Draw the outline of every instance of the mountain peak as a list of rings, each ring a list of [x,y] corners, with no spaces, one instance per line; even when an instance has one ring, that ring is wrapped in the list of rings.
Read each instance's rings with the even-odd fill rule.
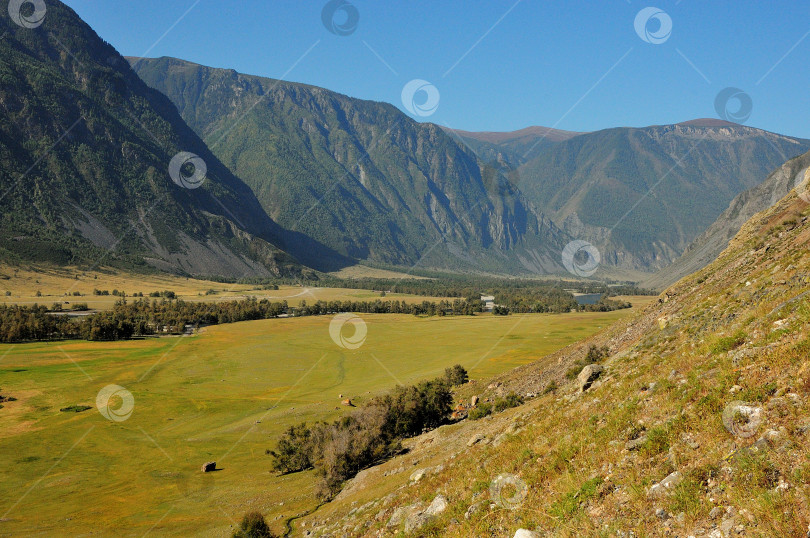
[[[741,127],[742,125],[736,123],[714,118],[698,118],[695,119],[677,123],[674,125],[681,126],[704,127]]]

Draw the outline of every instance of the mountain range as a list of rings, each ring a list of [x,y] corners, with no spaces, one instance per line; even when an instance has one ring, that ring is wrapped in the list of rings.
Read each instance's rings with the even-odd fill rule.
[[[279,227],[264,213],[252,191],[210,152],[200,138],[188,127],[168,98],[144,84],[121,56],[63,3],[48,3],[48,15],[41,27],[30,29],[16,25],[9,18],[0,18],[0,108],[0,186],[0,253],[5,261],[20,260],[63,264],[116,265],[145,269],[153,268],[197,275],[263,276],[299,274],[304,267],[277,246],[282,240]],[[201,186],[185,188],[173,182],[169,169],[173,159],[180,153],[199,156],[207,170]],[[197,171],[177,166],[177,174],[190,177]]]
[[[227,165],[250,185],[269,214],[283,226],[303,232],[347,256],[371,263],[460,267],[483,263],[488,271],[553,272],[563,242],[580,239],[593,243],[600,251],[603,265],[649,273],[668,266],[719,216],[737,194],[760,183],[769,172],[789,158],[810,150],[810,142],[720,120],[704,119],[647,128],[613,128],[585,134],[536,126],[509,133],[460,131],[412,121],[390,105],[351,98],[316,87],[240,74],[232,70],[211,68],[171,58],[129,60],[150,86],[168,95],[189,124]]]
[[[81,265],[108,264],[202,276],[300,275],[307,267],[327,271],[358,263],[399,268],[420,268],[516,274],[564,274],[561,256],[565,246],[575,240],[589,241],[600,251],[603,275],[661,272],[683,254],[690,269],[709,260],[722,241],[708,240],[701,233],[729,235],[739,223],[732,215],[747,215],[757,206],[755,189],[778,165],[810,150],[810,141],[719,120],[702,119],[669,125],[576,132],[536,126],[512,132],[471,132],[415,121],[390,104],[357,99],[314,86],[254,76],[171,58],[123,58],[63,3],[54,1],[42,26],[32,30],[2,19],[0,107],[5,110],[0,125],[0,252],[6,259]],[[184,183],[197,169],[187,165],[169,171],[175,159],[201,163],[207,173],[198,186]],[[743,212],[728,206],[733,202],[751,207]]]
[[[436,125],[415,122],[390,104],[356,99],[320,88],[237,73],[232,70],[211,68],[171,58],[129,59],[138,74],[152,87],[169,96],[190,126],[208,143],[214,153],[253,189],[267,213],[283,227],[308,235],[351,258],[374,263],[409,267],[418,265],[451,269],[475,267],[491,271],[518,270],[517,255],[532,261],[542,273],[560,269],[559,254],[565,244],[563,234],[522,196],[497,169],[485,167],[473,152]]]

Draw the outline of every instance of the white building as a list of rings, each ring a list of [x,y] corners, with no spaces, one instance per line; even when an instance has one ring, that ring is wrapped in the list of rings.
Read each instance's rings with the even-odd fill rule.
[[[485,303],[485,307],[484,307],[486,311],[492,311],[494,307],[494,303],[495,297],[493,296],[488,296],[482,295],[481,297],[481,301]]]

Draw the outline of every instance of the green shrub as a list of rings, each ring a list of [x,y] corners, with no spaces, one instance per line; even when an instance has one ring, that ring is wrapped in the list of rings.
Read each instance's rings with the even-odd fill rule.
[[[88,410],[92,408],[91,406],[81,405],[74,405],[63,408],[60,409],[61,412],[77,412],[75,413],[82,412]]]
[[[233,538],[275,538],[276,535],[272,533],[262,514],[258,512],[249,512],[243,517],[238,530],[233,533]]]
[[[505,398],[500,398],[496,399],[493,407],[495,412],[500,412],[506,409],[516,407],[524,403],[524,401],[522,397],[511,391]]]
[[[738,332],[730,336],[718,338],[712,346],[710,350],[712,354],[718,354],[732,350],[738,347],[744,343],[746,336],[744,332],[738,330]]]
[[[566,378],[570,380],[574,380],[586,365],[598,363],[608,357],[610,352],[607,346],[598,347],[591,344],[584,357],[574,362],[572,366],[566,371]]]
[[[468,418],[472,420],[478,420],[485,417],[490,415],[492,412],[492,404],[488,403],[483,403],[470,410],[468,414]]]
[[[468,373],[465,368],[457,364],[452,367],[445,370],[445,378],[451,386],[457,386],[465,384],[468,380]]]

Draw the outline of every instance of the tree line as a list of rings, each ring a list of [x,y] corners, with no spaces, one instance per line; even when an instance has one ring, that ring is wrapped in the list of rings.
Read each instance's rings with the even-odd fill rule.
[[[181,334],[191,327],[195,327],[262,319],[333,314],[343,312],[372,313],[395,313],[421,315],[471,315],[482,311],[481,304],[470,304],[462,300],[431,302],[409,304],[404,301],[320,301],[293,307],[285,301],[277,302],[252,297],[236,301],[210,302],[191,302],[179,300],[140,298],[130,302],[124,298],[116,302],[111,310],[95,313],[75,319],[40,305],[29,306],[0,305],[0,342],[7,343],[31,341],[79,338],[94,341],[120,340],[135,337],[166,334]]]

